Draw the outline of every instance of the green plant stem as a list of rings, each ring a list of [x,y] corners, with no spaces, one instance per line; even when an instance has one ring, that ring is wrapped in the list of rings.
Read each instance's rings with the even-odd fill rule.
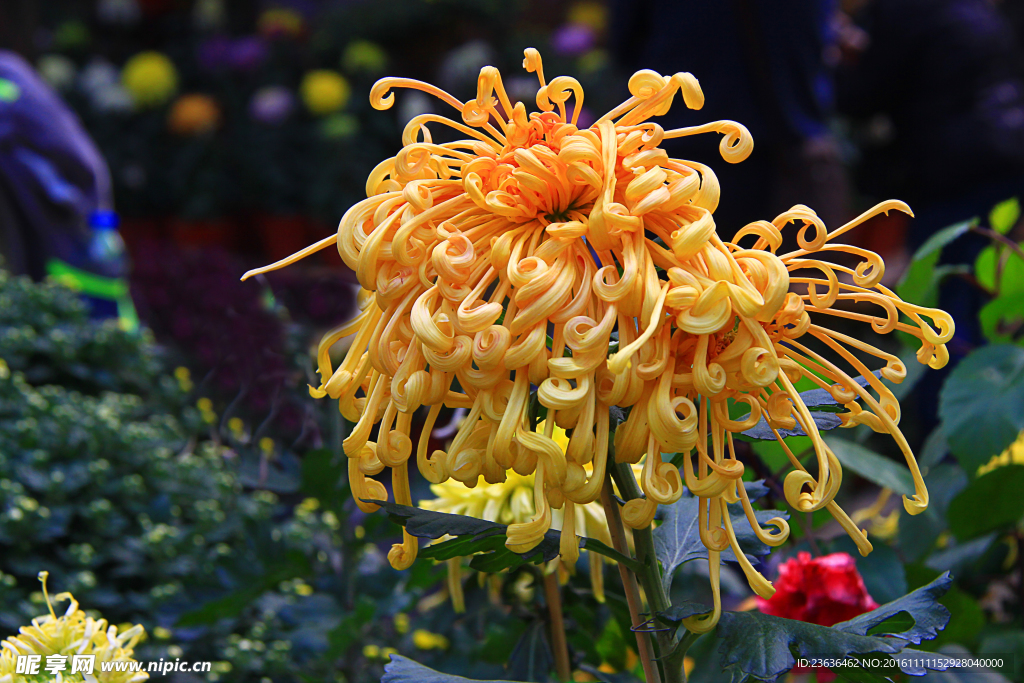
[[[545,596],[549,612],[552,650],[554,654],[557,674],[562,681],[570,681],[572,677],[571,666],[568,651],[562,606],[561,591],[557,572],[545,573],[542,569]]]
[[[637,574],[654,614],[666,611],[671,605],[665,586],[660,565],[657,559],[654,541],[652,524],[647,527],[633,530],[633,539],[640,570]],[[685,654],[685,647],[676,647],[671,631],[657,631],[658,644],[665,683],[685,683],[685,675],[682,665],[682,659]],[[629,465],[625,463],[616,463],[611,471],[624,500],[642,498],[643,494]],[[654,623],[658,625],[656,617]]]
[[[618,563],[619,570],[637,642],[638,653],[647,683],[662,683],[649,633],[642,629],[643,620],[639,617],[643,607],[636,576],[624,563]],[[621,518],[613,493],[611,479],[605,480],[601,496],[606,515],[609,530],[615,550],[624,555],[628,555],[629,551]]]

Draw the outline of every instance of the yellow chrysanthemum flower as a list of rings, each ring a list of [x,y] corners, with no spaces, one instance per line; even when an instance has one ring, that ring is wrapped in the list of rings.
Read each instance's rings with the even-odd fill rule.
[[[538,490],[534,474],[524,476],[510,470],[505,481],[488,485],[481,477],[476,486],[469,487],[455,480],[431,485],[431,491],[437,498],[419,501],[418,506],[423,509],[468,516],[507,525],[530,523],[536,515],[538,498],[543,499],[543,490]],[[566,567],[572,568],[579,557],[579,545],[575,541],[577,536],[593,538],[610,547],[613,543],[609,531],[605,512],[601,502],[592,502],[575,507],[573,534],[562,534],[560,550],[561,560]],[[603,557],[590,551],[589,555],[591,584],[596,598],[603,603]],[[456,576],[449,576],[449,587],[453,595],[453,602],[458,606],[461,602],[459,573],[461,569],[461,559],[449,560],[449,572],[454,572]],[[564,430],[556,426],[551,438],[564,452],[570,441]],[[562,530],[565,522],[563,510],[552,510],[550,529]],[[641,472],[639,465],[634,465],[634,474],[639,476]],[[546,425],[542,422],[537,429],[542,432]],[[585,469],[591,474],[589,464]]]
[[[899,383],[907,372],[897,357],[811,321],[811,314],[865,322],[878,334],[900,330],[922,339],[918,359],[936,368],[945,364],[954,323],[946,313],[913,305],[880,284],[885,264],[875,253],[840,243],[839,238],[878,212],[910,209],[899,201],[887,201],[831,232],[810,208],[797,206],[773,220],[745,225],[728,243],[718,236],[713,216],[721,194],[715,174],[704,164],[670,157],[659,145],[667,139],[712,132],[724,134],[719,148],[726,162],[741,163],[754,147],[747,128],[729,120],[667,131],[649,118],[667,113],[677,93],[691,110],[703,106],[703,93],[693,75],[639,71],[628,82],[631,97],[582,131],[577,125],[584,92],[576,80],[565,76],[546,81],[538,52],[525,51],[524,67],[538,76],[537,113],[510,99],[495,67],[481,69],[476,97],[464,103],[432,85],[405,78],[382,78],[370,92],[376,109],[392,107],[395,87],[419,89],[454,107],[461,121],[429,113],[412,118],[404,130],[402,151],[378,165],[367,181],[368,198],[346,212],[335,235],[249,275],[279,268],[334,243],[363,286],[360,316],[325,335],[317,355],[322,384],[310,393],[338,399],[343,416],[356,423],[344,444],[354,496],[362,509],[372,512],[387,490],[371,476],[391,467],[396,502],[411,505],[407,467],[412,457],[429,482],[503,483],[509,475],[534,476],[536,515],[509,528],[508,547],[528,551],[552,525],[552,510],[562,510],[564,531],[575,528],[576,507],[595,501],[607,476],[611,406],[623,407],[629,416],[614,432],[614,455],[619,463],[644,461],[641,484],[645,497],[628,501],[622,516],[632,528],[648,527],[658,506],[679,500],[685,483],[700,500],[699,534],[709,549],[710,574],[717,596],[719,553],[732,545],[754,590],[766,597],[774,591],[740,553],[725,504],[740,501],[761,541],[778,546],[789,534],[784,520],[773,520],[774,534],[759,527],[740,481],[745,468],[735,455],[731,437],[765,419],[772,430],[802,428],[815,446],[815,475],[796,459],[784,485],[787,501],[801,512],[829,509],[866,553],[871,549],[865,535],[834,502],[842,472],[794,386],[802,378],[827,389],[843,407],[843,426],[863,424],[892,435],[906,457],[917,491],[903,503],[911,514],[924,510],[928,496],[912,453],[897,426],[901,412],[893,394],[861,360],[868,355],[883,360],[882,378]],[[443,407],[470,410],[449,448],[428,453],[428,437]],[[415,559],[416,541],[408,535],[388,556],[395,567],[407,567]],[[532,386],[548,420],[542,433],[532,431],[528,414]],[[467,137],[455,142],[433,143],[429,123],[443,123]],[[799,222],[798,250],[777,256],[785,226]],[[329,350],[339,339],[355,334],[343,363],[332,368]],[[412,414],[423,406],[429,411],[414,453]],[[572,432],[565,452],[552,439],[555,425]],[[862,260],[857,266],[831,263],[823,257],[838,253]],[[716,597],[714,615],[686,626],[707,630],[721,610]],[[687,453],[681,473],[661,453]],[[877,305],[878,316],[848,307],[851,303]],[[836,354],[840,366],[819,354],[825,347]],[[734,405],[749,414],[735,418]]]
[[[49,655],[64,655],[70,662],[72,655],[94,655],[93,677],[88,680],[104,683],[134,683],[149,679],[149,673],[143,672],[101,671],[101,662],[133,662],[133,648],[144,636],[144,627],[135,625],[119,633],[118,626],[107,624],[105,619],[94,620],[79,609],[79,605],[70,593],[62,593],[55,596],[54,601],[70,600],[70,604],[64,615],[57,618],[46,589],[47,572],[40,572],[40,577],[49,614],[33,619],[31,626],[19,628],[19,635],[9,637],[0,644],[0,683],[11,683],[35,680],[16,671],[17,657],[21,655],[41,655],[43,663]],[[87,681],[81,672],[72,673],[69,664],[66,672],[58,674],[67,683]],[[40,673],[39,680],[53,680],[47,673]]]
[[[159,106],[170,100],[177,89],[178,75],[175,66],[166,55],[155,51],[146,51],[135,55],[126,62],[122,72],[122,84],[131,95],[136,106],[143,107]]]

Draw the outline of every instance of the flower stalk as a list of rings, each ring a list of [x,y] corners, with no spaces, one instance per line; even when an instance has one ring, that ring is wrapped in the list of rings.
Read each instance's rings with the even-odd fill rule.
[[[636,551],[636,558],[640,566],[637,576],[644,590],[652,613],[651,623],[655,624],[660,662],[663,669],[663,679],[665,683],[684,683],[686,678],[683,670],[682,661],[686,648],[675,642],[671,629],[660,628],[657,614],[665,611],[672,605],[665,589],[661,569],[655,550],[652,524],[647,526],[633,531],[634,544]],[[611,473],[625,501],[642,499],[642,492],[628,464],[616,463]]]
[[[662,683],[649,632],[643,629],[643,620],[640,615],[642,611],[642,604],[636,575],[624,564],[620,562],[618,566],[631,618],[632,625],[637,641],[638,653],[644,671],[646,683]],[[610,478],[607,479],[601,493],[601,498],[605,509],[614,549],[624,555],[629,555],[623,523],[615,499]]]
[[[552,648],[555,660],[556,673],[561,681],[570,681],[572,676],[571,667],[568,651],[562,606],[561,589],[557,572],[542,572],[545,595],[549,613]]]

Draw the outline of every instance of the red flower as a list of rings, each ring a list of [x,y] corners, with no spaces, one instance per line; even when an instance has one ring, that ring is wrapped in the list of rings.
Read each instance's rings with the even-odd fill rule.
[[[777,591],[769,601],[758,597],[758,607],[763,613],[825,626],[830,626],[874,609],[879,606],[868,593],[853,558],[848,553],[837,553],[815,558],[806,552],[800,552],[797,557],[786,561],[780,566],[778,579],[773,583]],[[818,681],[831,681],[834,677],[826,668],[818,671]],[[795,673],[807,670],[797,667]]]

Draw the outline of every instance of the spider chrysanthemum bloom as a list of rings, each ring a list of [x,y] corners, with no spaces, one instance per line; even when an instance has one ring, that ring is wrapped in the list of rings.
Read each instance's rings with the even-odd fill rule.
[[[729,120],[668,131],[649,119],[666,113],[678,93],[692,110],[701,108],[704,98],[694,76],[640,71],[628,81],[632,97],[583,130],[576,126],[584,95],[578,81],[562,76],[546,82],[538,52],[528,48],[523,67],[539,76],[536,113],[510,100],[494,67],[482,68],[476,97],[464,103],[429,84],[407,79],[385,78],[372,88],[371,103],[380,110],[393,105],[392,87],[410,87],[435,95],[457,111],[456,120],[425,113],[407,123],[400,153],[378,165],[367,180],[367,198],[346,212],[335,235],[259,272],[278,268],[334,243],[363,288],[360,316],[325,335],[317,356],[322,383],[313,396],[332,396],[355,425],[344,444],[354,496],[362,509],[372,512],[388,492],[373,476],[390,467],[396,502],[409,505],[408,461],[413,460],[429,482],[500,483],[512,472],[533,478],[538,497],[532,519],[510,525],[507,546],[522,552],[535,546],[551,526],[552,510],[561,510],[566,547],[574,545],[576,507],[596,501],[607,477],[612,406],[625,409],[629,417],[613,432],[616,461],[642,464],[643,499],[629,500],[622,518],[635,529],[649,526],[658,506],[679,500],[685,482],[700,499],[700,535],[711,552],[713,581],[717,586],[718,552],[737,543],[725,505],[740,500],[761,540],[776,546],[789,535],[784,520],[774,520],[774,534],[759,528],[740,481],[744,468],[732,447],[732,436],[765,418],[772,430],[801,428],[812,438],[817,462],[813,475],[793,456],[794,471],[785,480],[786,499],[801,512],[828,508],[867,552],[867,539],[834,503],[842,473],[794,386],[803,377],[828,390],[845,407],[844,426],[863,424],[894,435],[914,475],[918,491],[905,503],[912,514],[923,509],[928,497],[913,457],[898,428],[899,406],[892,393],[859,359],[864,353],[885,360],[882,377],[898,383],[906,373],[898,359],[861,341],[829,330],[811,315],[868,321],[876,333],[903,330],[923,341],[918,359],[936,368],[944,364],[953,321],[945,313],[911,305],[880,284],[884,267],[878,255],[836,240],[878,212],[908,207],[889,201],[830,233],[807,207],[797,206],[771,222],[753,222],[725,243],[715,231],[719,189],[714,173],[701,163],[671,158],[660,146],[663,140],[706,132],[722,132],[721,155],[731,164],[745,160],[754,145],[746,128]],[[428,453],[429,435],[444,407],[469,410],[449,448]],[[395,567],[407,567],[415,558],[416,540],[407,534],[388,556]],[[443,123],[467,138],[434,144],[426,125]],[[783,227],[802,222],[794,252],[778,255]],[[355,335],[340,367],[331,367],[330,348],[347,335]],[[772,587],[736,552],[755,590],[769,596]],[[538,433],[531,428],[529,404],[534,391],[546,424]],[[821,257],[837,252],[863,260],[857,267],[832,264]],[[688,453],[681,472],[662,458],[662,453]],[[412,434],[413,414],[422,407],[427,414],[420,434]],[[552,439],[556,426],[571,433],[565,450]],[[852,307],[854,303],[876,305],[881,316]],[[839,357],[840,366],[818,354],[823,347]],[[746,417],[734,418],[733,404],[745,406]]]
[[[19,635],[10,637],[0,643],[0,683],[27,680],[24,674],[17,672],[17,656],[22,655],[40,655],[44,663],[49,655],[64,655],[69,663],[72,655],[94,655],[93,677],[88,679],[106,683],[136,683],[150,678],[148,673],[139,671],[101,671],[101,664],[109,662],[133,662],[133,649],[146,633],[140,624],[120,632],[116,625],[108,625],[105,619],[95,620],[82,611],[70,593],[60,593],[53,598],[58,602],[69,600],[70,604],[63,616],[56,616],[46,589],[47,572],[41,572],[40,577],[50,614],[33,619],[31,626],[19,628]],[[80,673],[70,674],[71,666],[67,665],[68,674],[58,674],[65,681],[80,681],[87,679]],[[44,672],[39,680],[52,680]]]

